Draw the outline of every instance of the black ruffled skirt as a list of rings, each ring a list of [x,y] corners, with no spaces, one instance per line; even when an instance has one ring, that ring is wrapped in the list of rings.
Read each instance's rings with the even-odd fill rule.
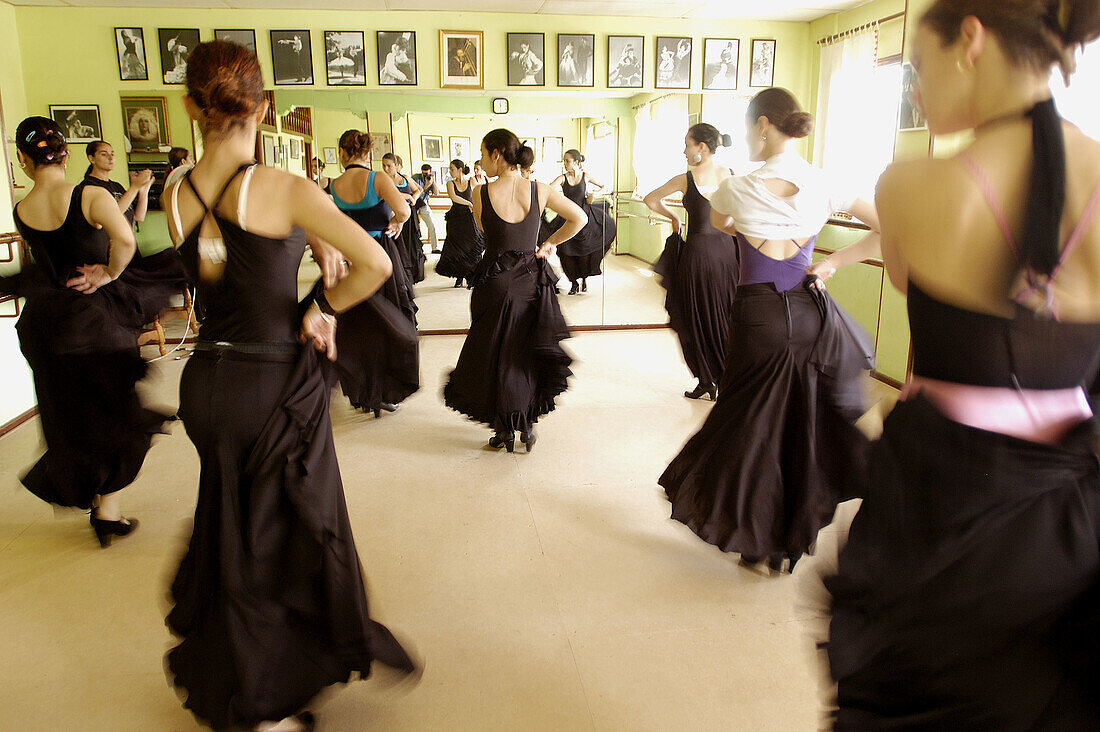
[[[608,202],[601,201],[592,204],[586,203],[581,206],[588,218],[586,225],[577,235],[561,244],[557,251],[564,273],[569,280],[573,281],[602,274],[602,260],[610,249],[617,235],[617,226],[609,211]],[[550,224],[551,232],[556,231],[565,221],[559,217]]]
[[[686,243],[678,233],[667,238],[662,254],[654,268],[666,292],[665,304],[670,326],[678,336],[686,364],[693,375],[703,384],[716,384],[721,381],[727,352],[727,342],[730,332],[730,315],[739,279],[739,262],[734,238],[718,232],[714,234],[691,235]]]
[[[1086,423],[1059,446],[1034,443],[965,426],[948,419],[920,396],[898,404],[885,421],[883,434],[872,450],[869,483],[839,559],[839,575],[825,581],[834,598],[828,655],[839,696],[838,729],[1026,729],[1079,730],[1100,728],[1100,704],[1096,700],[1100,667],[1100,480],[1094,449],[1095,423]]]
[[[483,257],[485,246],[483,234],[477,227],[468,208],[465,211],[451,207],[445,214],[447,229],[442,251],[434,271],[441,276],[465,279],[471,277]]]
[[[397,404],[419,389],[419,358],[416,307],[412,298],[412,287],[405,271],[401,266],[398,245],[391,237],[383,235],[379,241],[394,263],[392,275],[373,296],[338,316],[336,368],[343,391],[354,407],[370,411],[380,408],[381,403]]]
[[[415,666],[392,634],[369,616],[364,580],[349,521],[329,421],[329,369],[312,348],[303,348],[297,356],[196,352],[189,361],[182,377],[180,414],[202,462],[193,534],[171,587],[172,608],[166,622],[181,642],[166,655],[170,678],[186,697],[185,704],[203,723],[218,728],[282,719],[299,711],[324,687],[367,675],[374,660],[409,673]]]
[[[499,431],[524,430],[555,408],[555,398],[566,390],[572,360],[560,343],[570,335],[555,295],[556,274],[546,260],[536,258],[533,253],[509,251],[483,259],[474,276],[474,287],[471,299],[471,326],[456,366],[444,390],[444,399],[447,406]]]
[[[415,283],[422,282],[425,278],[425,267],[426,257],[420,237],[419,220],[415,213],[404,223],[397,239],[403,265],[410,282]]]
[[[782,294],[769,284],[743,285],[733,306],[727,361],[717,400],[700,430],[690,439],[659,479],[672,504],[672,517],[684,523],[706,541],[724,550],[755,556],[807,552],[819,529],[829,522],[845,485],[858,480],[865,463],[865,440],[853,424],[862,413],[859,379],[870,363],[869,344],[847,330],[851,323],[828,295],[801,286]]]

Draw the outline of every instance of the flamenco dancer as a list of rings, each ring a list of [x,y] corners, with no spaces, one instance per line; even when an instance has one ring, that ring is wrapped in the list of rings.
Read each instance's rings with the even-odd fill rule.
[[[722,182],[730,176],[730,172],[716,163],[713,157],[719,146],[729,146],[733,141],[707,122],[691,126],[685,138],[684,153],[691,170],[670,180],[647,195],[643,201],[653,211],[670,220],[673,231],[655,268],[666,291],[665,305],[671,327],[677,333],[688,368],[698,381],[696,388],[683,394],[687,398],[698,399],[705,395],[715,400],[726,360],[729,320],[739,275],[738,251],[733,236],[712,226],[710,197]],[[679,217],[664,203],[664,199],[677,192],[681,193],[683,204],[688,214],[688,229],[686,242],[680,235],[682,225]]]
[[[447,184],[447,193],[453,204],[446,213],[447,233],[440,258],[436,266],[436,271],[440,276],[457,278],[454,287],[461,287],[465,280],[468,289],[473,287],[473,274],[485,251],[484,236],[475,223],[472,212],[474,182],[468,177],[470,170],[459,158],[451,161],[449,168],[451,179]]]
[[[147,168],[132,176],[129,190],[109,177],[115,166],[115,155],[112,145],[102,140],[97,140],[87,144],[86,153],[89,163],[84,176],[84,182],[107,189],[118,203],[120,209],[130,224],[144,221],[147,213],[149,192],[154,180],[153,172]]]
[[[135,283],[125,270],[136,249],[134,234],[113,197],[102,188],[84,183],[74,187],[65,182],[65,163],[70,151],[58,125],[46,117],[28,117],[16,129],[18,161],[33,181],[32,189],[13,211],[16,226],[36,261],[16,276],[0,278],[0,291],[26,297],[26,303],[16,327],[22,352],[32,370],[46,452],[21,480],[32,493],[53,505],[91,509],[90,523],[102,547],[136,529],[139,521],[122,517],[120,492],[136,479],[154,434],[160,432],[168,416],[143,408],[134,386],[147,370],[136,346],[145,307],[165,306],[176,285],[160,286],[153,282]]]
[[[180,415],[201,459],[200,482],[192,538],[170,589],[174,605],[166,622],[181,641],[166,657],[170,677],[197,718],[211,727],[293,730],[311,729],[315,720],[303,708],[325,687],[368,675],[374,660],[410,673],[414,664],[389,631],[369,617],[363,577],[347,514],[329,421],[330,359],[335,358],[335,314],[356,305],[386,282],[392,267],[385,251],[310,180],[253,163],[257,125],[266,111],[260,67],[253,53],[236,44],[215,40],[198,45],[189,59],[185,107],[203,134],[204,155],[183,182],[168,192],[170,233],[207,308],[194,352],[182,375]],[[299,306],[295,279],[308,237],[324,240],[351,263],[348,275],[328,291],[318,291]]]
[[[380,289],[365,301],[337,317],[336,366],[343,391],[354,407],[371,412],[378,418],[382,411],[395,412],[401,402],[419,388],[419,353],[412,285],[402,265],[402,258],[394,238],[411,215],[409,205],[389,176],[377,174],[368,167],[372,142],[369,133],[347,129],[339,139],[339,157],[345,172],[332,182],[331,195],[337,206],[384,248],[394,269]],[[330,246],[310,242],[323,261],[323,268],[327,274],[325,286],[329,287],[348,273],[343,257]]]
[[[586,175],[583,166],[585,158],[577,149],[570,149],[563,154],[564,174],[552,181],[551,186],[560,186],[564,196],[582,209],[588,217],[588,223],[579,233],[562,243],[557,252],[564,272],[571,283],[570,296],[587,291],[587,277],[601,275],[601,262],[614,241],[617,231],[615,221],[611,218],[606,201],[595,204],[588,202],[592,188],[602,189],[605,185]],[[555,219],[549,224],[551,233],[564,223],[564,219]]]
[[[907,294],[914,373],[871,455],[870,480],[839,561],[839,574],[826,581],[834,599],[827,654],[838,689],[837,729],[1097,729],[1100,725],[1097,697],[1100,480],[1095,453],[1096,419],[1086,399],[1100,362],[1100,144],[1058,117],[1048,83],[1053,66],[1069,75],[1074,50],[1100,35],[1100,9],[1095,2],[938,0],[917,24],[912,55],[918,78],[915,96],[933,135],[972,130],[975,141],[952,159],[911,161],[890,166],[878,185],[885,264],[892,283]]]
[[[426,256],[423,251],[418,224],[415,217],[410,217],[404,224],[396,238],[401,249],[404,266],[409,280],[415,284],[424,280]],[[420,192],[419,186],[401,172],[400,158],[392,153],[386,153],[382,159],[383,170],[394,182],[398,191],[410,207],[415,204],[416,199]]]
[[[485,234],[486,254],[474,273],[471,303],[471,326],[456,367],[443,391],[446,405],[495,430],[488,447],[513,451],[517,431],[528,453],[536,442],[535,424],[539,417],[555,409],[554,399],[566,389],[571,359],[559,343],[570,335],[555,296],[556,275],[547,260],[557,245],[580,231],[586,223],[582,209],[546,185],[525,180],[519,171],[533,163],[534,152],[507,129],[494,129],[481,142],[481,164],[494,181],[473,190],[473,216]],[[547,206],[564,218],[566,223],[542,245],[537,244],[540,216]]]
[[[699,432],[692,437],[659,479],[672,504],[672,517],[724,551],[740,552],[743,565],[754,565],[767,556],[770,569],[780,572],[785,554],[793,567],[831,518],[843,486],[861,467],[863,437],[853,425],[863,411],[859,379],[872,362],[872,346],[855,335],[860,332],[818,283],[816,275],[877,254],[879,242],[874,205],[860,200],[838,200],[821,170],[810,165],[793,150],[793,143],[812,130],[812,119],[786,89],[772,88],[759,92],[749,104],[746,122],[750,159],[765,164],[750,174],[725,178],[711,197],[712,224],[736,237],[742,273],[731,312],[725,362],[716,402]],[[848,211],[874,229],[868,236],[808,270],[816,236],[834,211]]]

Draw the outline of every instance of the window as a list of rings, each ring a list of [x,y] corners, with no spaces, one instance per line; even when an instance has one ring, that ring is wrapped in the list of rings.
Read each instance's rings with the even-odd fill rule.
[[[1071,78],[1071,84],[1067,87],[1064,82],[1061,73],[1057,70],[1053,73],[1051,81],[1052,92],[1060,113],[1063,117],[1076,125],[1086,134],[1095,139],[1100,140],[1100,107],[1096,99],[1096,90],[1100,88],[1100,41],[1084,49],[1078,56],[1078,67],[1076,72]]]

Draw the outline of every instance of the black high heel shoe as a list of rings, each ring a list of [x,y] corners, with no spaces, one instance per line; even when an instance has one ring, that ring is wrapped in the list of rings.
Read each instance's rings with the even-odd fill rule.
[[[118,521],[111,521],[95,518],[95,509],[90,515],[90,523],[102,548],[108,548],[115,536],[122,537],[127,536],[138,528],[140,522],[136,519],[129,519],[124,517]]]
[[[581,292],[587,292],[587,282],[584,278],[581,282]]]
[[[521,433],[520,438],[521,441],[524,445],[527,453],[531,453],[538,437],[533,425]]]
[[[684,392],[684,397],[691,399],[700,399],[704,394],[709,395],[711,401],[716,401],[717,391],[717,385],[713,384],[703,384],[701,381],[694,390]]]
[[[571,288],[567,294],[570,295],[574,295],[579,294],[579,286],[576,281],[572,281],[572,285]]]
[[[456,278],[456,279],[455,283],[453,287],[456,288],[461,288],[463,284],[463,278]]]
[[[376,419],[380,418],[382,410],[391,413],[398,411],[399,405],[396,404],[381,402],[378,408],[373,409],[373,412]]]
[[[499,432],[489,439],[488,444],[489,448],[498,449],[504,447],[508,453],[513,453],[515,445],[515,433],[511,432],[503,433]]]

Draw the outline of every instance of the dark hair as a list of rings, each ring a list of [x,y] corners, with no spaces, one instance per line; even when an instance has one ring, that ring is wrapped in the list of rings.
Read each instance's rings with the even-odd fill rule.
[[[1067,77],[1074,69],[1073,50],[1100,36],[1100,4],[1093,0],[937,0],[922,17],[921,22],[927,25],[948,45],[959,38],[962,20],[973,15],[989,30],[996,35],[1009,59],[1015,63],[1029,65],[1043,72],[1057,63]]]
[[[483,137],[482,143],[490,155],[494,152],[500,152],[507,165],[527,168],[534,164],[535,153],[529,146],[522,144],[517,136],[509,130],[503,128],[499,128],[491,131]]]
[[[187,59],[186,83],[188,94],[203,113],[201,127],[204,132],[208,129],[220,131],[243,125],[249,116],[255,114],[264,101],[262,76],[256,55],[243,46],[227,41],[216,40],[198,44]]]
[[[397,165],[404,167],[403,166],[403,162],[402,158],[398,155],[394,154],[393,157]]]
[[[581,163],[585,162],[585,156],[581,154],[579,150],[574,149],[570,149],[565,151],[564,155],[568,156],[576,162]]]
[[[422,172],[426,171],[430,171],[432,170],[432,166],[430,164],[424,163],[421,167]]]
[[[46,165],[62,164],[68,154],[68,146],[59,126],[54,120],[39,116],[25,118],[17,127],[16,136],[17,149],[30,159],[35,167]]]
[[[714,126],[708,123],[697,123],[689,128],[688,135],[695,141],[708,147],[712,155],[720,146],[727,147],[732,146],[732,138],[727,134],[723,134]]]
[[[102,147],[111,145],[103,140],[94,140],[86,145],[86,157],[94,157]],[[89,164],[84,174],[84,177],[88,177],[91,173],[94,167],[94,164]]]
[[[793,138],[805,138],[813,129],[813,116],[804,112],[792,93],[785,89],[777,87],[772,87],[759,92],[751,101],[748,107],[747,117],[752,125],[762,115],[783,134]]]
[[[456,158],[451,161],[450,165],[461,171],[467,175],[470,173],[470,168],[460,159]]]
[[[189,152],[186,148],[178,147],[173,147],[168,154],[168,159],[170,170],[179,167],[188,156]]]
[[[372,138],[369,133],[353,129],[349,129],[344,132],[339,139],[339,146],[345,153],[350,158],[354,159],[366,156],[370,153],[373,143]]]
[[[382,157],[382,161],[384,162],[388,161],[394,163],[396,166],[397,162],[397,157],[394,153],[390,152],[391,153],[385,153]]]

